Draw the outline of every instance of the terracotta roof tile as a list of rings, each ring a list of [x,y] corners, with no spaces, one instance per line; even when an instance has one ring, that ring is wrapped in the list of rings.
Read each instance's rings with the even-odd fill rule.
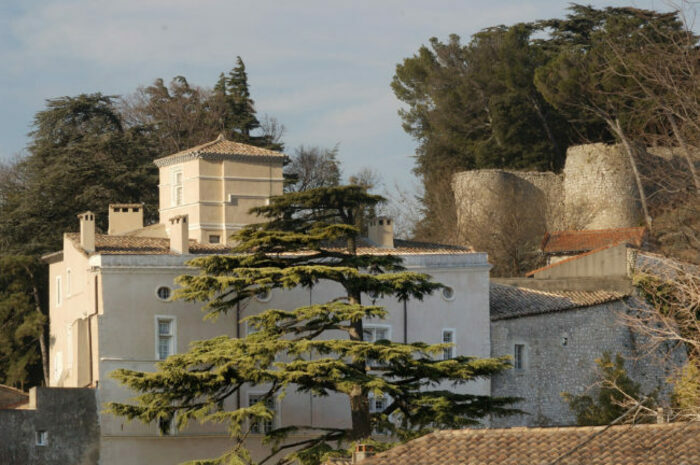
[[[643,425],[625,425],[606,427],[471,429],[435,432],[359,462],[360,465],[548,465],[640,465],[700,464],[700,422]]]
[[[226,139],[221,134],[217,139],[155,160],[157,166],[166,165],[170,161],[177,159],[196,158],[208,155],[254,156],[271,157],[285,157],[286,155],[280,152],[238,142],[231,141]]]
[[[624,243],[637,247],[641,247],[644,241],[646,232],[646,228],[642,227],[625,228],[594,230],[580,230],[558,231],[551,233],[546,233],[541,246],[544,253],[552,254],[561,253],[577,253],[584,252],[615,244]]]
[[[568,310],[576,308],[587,307],[619,300],[624,298],[628,295],[620,292],[604,291],[561,291],[553,292],[509,286],[491,282],[490,287],[490,315],[492,321]]]
[[[108,255],[148,255],[171,254],[169,238],[143,237],[127,235],[109,235],[97,234],[95,243],[96,253]],[[473,250],[454,246],[408,241],[396,239],[394,248],[381,248],[373,246],[368,240],[361,238],[357,250],[358,254],[387,255],[452,254],[466,254],[473,253]],[[229,252],[230,248],[222,244],[202,244],[190,239],[190,254],[212,254]],[[79,233],[68,233],[67,237],[77,246],[79,245]],[[340,248],[329,248],[329,250],[343,250]]]

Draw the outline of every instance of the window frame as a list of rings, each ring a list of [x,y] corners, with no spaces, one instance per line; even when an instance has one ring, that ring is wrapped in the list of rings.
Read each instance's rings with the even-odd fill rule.
[[[171,169],[171,206],[180,206],[184,204],[184,173],[182,167],[175,167]],[[178,184],[178,175],[180,175],[180,181]]]
[[[443,349],[443,360],[448,360],[454,358],[456,355],[456,333],[457,333],[455,328],[443,328],[441,334],[441,343],[448,343],[445,340],[445,334],[447,333],[451,334],[452,341],[448,342],[453,345],[449,348]],[[446,356],[448,351],[451,353],[449,357]]]
[[[161,285],[157,286],[154,292],[155,296],[159,301],[164,302],[170,302],[170,299],[172,296],[173,289],[169,286],[165,285]],[[159,290],[163,288],[167,288],[169,290],[169,294],[168,298],[164,299],[159,295]]]
[[[514,371],[519,372],[523,372],[526,368],[526,344],[522,343],[514,343],[513,350],[513,367]]]
[[[386,337],[382,339],[385,339],[391,341],[392,335],[392,326],[388,324],[376,324],[363,322],[363,342],[370,342],[374,343],[378,341],[376,337],[376,329],[382,329],[386,330]],[[366,363],[370,368],[379,368],[383,366],[382,362],[380,360],[372,359],[367,358]],[[375,330],[372,341],[365,339],[365,333],[368,329],[371,330]]]
[[[66,272],[66,297],[70,297],[72,295],[72,291],[71,287],[72,287],[71,273],[71,269],[67,267]]]
[[[209,234],[208,236],[209,244],[221,244],[221,235],[219,234]],[[213,238],[217,239],[214,242]]]
[[[163,322],[167,321],[171,323],[170,330],[170,335],[168,335],[170,342],[169,352],[168,357],[177,353],[177,318],[172,315],[154,315],[154,329],[155,361],[161,361],[167,359],[167,357],[163,358],[160,357],[160,343],[162,335],[160,333],[160,322],[163,321]]]
[[[48,446],[49,442],[48,431],[46,430],[36,430],[35,433],[35,445],[38,446],[43,447]]]
[[[277,428],[281,425],[281,412],[279,400],[274,396],[269,400],[272,405],[267,407],[272,409],[274,413],[273,418],[269,422],[270,431],[271,431]],[[251,434],[255,434],[264,435],[270,433],[267,431],[268,421],[266,420],[263,426],[263,432],[257,431],[253,431],[254,426],[258,425],[261,422],[255,421],[254,422],[249,417],[248,422],[249,429]],[[247,404],[246,404],[249,408],[251,405],[251,397],[259,398],[264,397],[268,394],[268,392],[250,391],[246,393]]]
[[[55,297],[56,307],[60,307],[62,304],[63,299],[62,292],[62,277],[60,274],[56,276],[55,280],[56,290]]]

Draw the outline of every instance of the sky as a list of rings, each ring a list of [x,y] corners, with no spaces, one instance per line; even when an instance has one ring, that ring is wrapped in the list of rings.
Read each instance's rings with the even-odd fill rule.
[[[166,82],[181,74],[192,84],[212,87],[220,73],[234,67],[236,56],[241,56],[247,67],[251,92],[259,115],[269,114],[285,125],[285,152],[291,154],[298,145],[338,146],[345,177],[367,167],[381,173],[386,185],[415,186],[412,170],[416,142],[403,131],[397,112],[401,106],[389,87],[397,64],[414,53],[433,36],[445,41],[452,32],[460,35],[465,43],[473,33],[490,26],[563,16],[569,2],[549,0],[378,0],[370,1],[254,0],[1,0],[0,11],[0,161],[24,151],[34,114],[44,108],[46,99],[95,92],[123,96],[162,77]],[[667,9],[662,0],[610,1],[587,1],[597,7],[631,5],[643,8]]]

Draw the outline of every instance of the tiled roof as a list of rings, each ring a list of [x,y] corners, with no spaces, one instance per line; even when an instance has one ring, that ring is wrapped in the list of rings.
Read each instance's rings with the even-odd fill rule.
[[[558,231],[551,233],[546,233],[541,246],[543,253],[578,253],[588,251],[615,244],[624,243],[637,247],[641,247],[643,243],[646,230],[643,226],[634,228],[624,228],[593,230],[580,230]]]
[[[628,295],[624,293],[609,291],[561,291],[553,292],[509,286],[491,282],[490,287],[490,314],[491,320],[499,320],[568,310],[576,308],[593,306],[622,299]]]
[[[110,235],[96,234],[95,246],[96,253],[108,255],[148,255],[171,254],[169,238],[129,236],[131,235]],[[386,255],[453,254],[466,254],[473,253],[473,250],[452,246],[401,240],[395,239],[395,248],[381,248],[373,246],[366,238],[360,238],[357,250],[358,254]],[[207,254],[226,253],[231,249],[224,244],[201,244],[191,239],[189,249],[191,254]],[[79,233],[67,233],[68,238],[75,244],[79,246]],[[329,248],[329,250],[342,250],[339,248]]]
[[[238,142],[231,141],[226,139],[221,134],[217,139],[155,160],[156,166],[165,166],[173,162],[177,162],[188,159],[210,156],[249,156],[272,157],[285,157],[286,155],[280,152]]]
[[[585,427],[547,428],[471,429],[435,432],[359,462],[359,465],[613,465],[691,465],[700,464],[700,422],[662,424]]]

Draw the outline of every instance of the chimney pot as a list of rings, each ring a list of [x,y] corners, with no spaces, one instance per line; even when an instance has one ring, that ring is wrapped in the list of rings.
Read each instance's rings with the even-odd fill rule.
[[[169,218],[170,226],[170,251],[177,254],[189,254],[189,238],[188,215],[180,215]]]
[[[380,248],[394,248],[393,227],[393,222],[391,218],[383,216],[381,216],[369,222],[368,227],[368,237],[370,241]]]
[[[144,228],[143,227],[143,204],[110,204],[108,217],[109,221],[108,232],[109,235],[118,235]]]
[[[89,211],[77,215],[80,223],[80,245],[86,252],[91,253],[95,251],[95,216],[93,212]]]
[[[352,457],[352,463],[355,464],[359,463],[369,457],[374,456],[374,450],[373,446],[365,444],[358,443]]]

